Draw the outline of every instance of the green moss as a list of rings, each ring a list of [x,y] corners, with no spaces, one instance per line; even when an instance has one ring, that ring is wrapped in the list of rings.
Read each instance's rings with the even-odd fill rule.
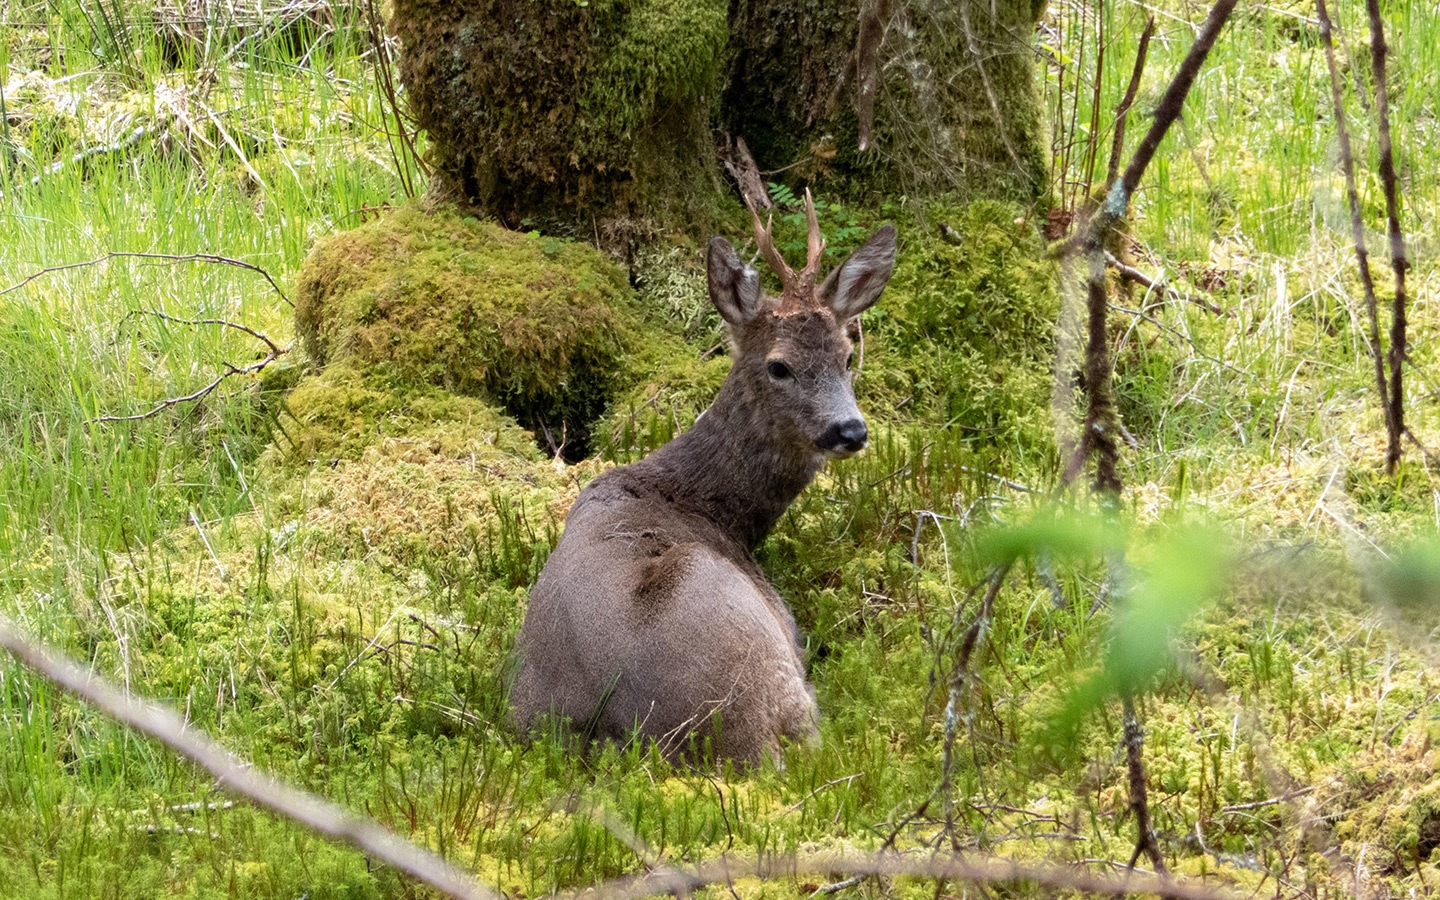
[[[701,360],[702,352],[688,346],[658,362],[650,375],[617,397],[606,414],[596,424],[594,430],[606,458],[632,461],[659,447],[692,424],[714,399],[730,368],[730,358],[720,353]]]
[[[635,381],[629,364],[651,339],[641,338],[638,317],[622,272],[592,247],[564,240],[511,232],[492,223],[464,217],[452,209],[407,206],[353,230],[319,241],[298,275],[296,296],[296,326],[308,355],[321,364],[346,361],[360,368],[385,372],[391,381],[429,385],[494,401],[528,426],[545,428],[582,446],[589,421],[604,408],[613,393]]]
[[[580,103],[591,126],[602,131],[595,137],[632,137],[632,131],[653,119],[662,105],[699,102],[716,81],[719,58],[727,36],[728,3],[721,0],[650,0],[633,4]]]
[[[279,433],[268,459],[287,464],[359,459],[364,450],[385,439],[404,439],[426,446],[431,452],[456,454],[477,443],[520,459],[537,460],[539,456],[531,435],[503,413],[479,399],[457,395],[427,386],[395,387],[376,374],[368,375],[343,362],[299,382],[286,398]]]
[[[903,233],[896,271],[881,302],[866,315],[865,357],[855,385],[863,407],[876,417],[947,424],[970,433],[983,443],[1042,452],[1054,444],[1048,407],[1050,397],[1054,323],[1058,308],[1053,267],[1045,258],[1041,238],[1016,205],[993,201],[978,201],[967,206],[936,206],[928,209],[927,221]]]

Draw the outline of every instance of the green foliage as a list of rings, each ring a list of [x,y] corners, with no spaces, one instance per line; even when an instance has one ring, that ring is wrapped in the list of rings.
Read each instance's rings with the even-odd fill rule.
[[[320,364],[348,360],[358,367],[383,370],[393,379],[489,398],[532,427],[547,427],[583,443],[590,423],[616,391],[635,381],[627,362],[646,345],[623,274],[595,249],[562,239],[516,233],[447,208],[410,206],[318,243],[297,277],[296,324],[306,351]]]

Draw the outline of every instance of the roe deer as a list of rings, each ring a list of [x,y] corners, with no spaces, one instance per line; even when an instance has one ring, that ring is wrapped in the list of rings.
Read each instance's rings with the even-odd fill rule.
[[[686,756],[696,743],[709,742],[717,756],[748,764],[779,756],[780,739],[809,740],[817,735],[818,710],[802,664],[793,616],[752,553],[827,459],[849,457],[866,447],[867,429],[854,397],[850,367],[859,314],[879,298],[893,270],[896,246],[894,227],[885,225],[817,286],[816,277],[824,245],[807,191],[808,263],[798,274],[787,265],[752,208],[757,245],[784,286],[778,299],[763,295],[758,275],[723,237],[711,239],[707,260],[709,297],[728,325],[734,359],[717,398],[690,429],[638,462],[600,475],[581,492],[569,514],[561,539],[537,580],[517,643],[518,668],[510,702],[515,726],[528,733],[552,716],[588,738],[655,740],[669,757]]]

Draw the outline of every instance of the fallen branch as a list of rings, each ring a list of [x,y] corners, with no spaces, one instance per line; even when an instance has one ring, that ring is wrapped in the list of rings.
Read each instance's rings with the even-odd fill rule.
[[[120,154],[134,146],[152,130],[144,125],[135,128],[122,139],[111,144],[99,145],[79,152],[67,159],[54,162],[45,167],[39,174],[31,177],[30,182],[32,186],[39,185],[46,176],[57,174],[69,166],[82,165],[97,157]]]
[[[145,701],[87,670],[70,659],[0,622],[0,646],[26,667],[120,723],[153,738],[214,777],[222,788],[318,833],[346,843],[456,900],[501,900],[500,895],[484,887],[437,854],[400,838],[373,820],[354,815],[335,804],[283,782],[249,764],[239,762],[220,744],[189,725],[170,707]]]
[[[1137,283],[1146,288],[1175,298],[1199,307],[1213,314],[1225,317],[1233,317],[1231,313],[1216,304],[1178,290],[1162,277],[1153,278],[1120,260],[1107,250],[1105,256],[1107,264],[1123,277]]]
[[[54,273],[99,265],[113,259],[137,259],[179,262],[203,262],[236,267],[257,273],[264,277],[274,292],[289,306],[293,304],[273,276],[266,270],[256,265],[234,258],[209,253],[175,254],[129,251],[111,251],[93,259],[42,268],[10,286],[0,290],[0,297],[21,289],[42,277]]]
[[[639,877],[611,880],[587,889],[555,895],[557,900],[631,900],[663,894],[683,896],[710,885],[742,877],[765,879],[815,873],[856,876],[907,876],[956,880],[989,885],[1027,882],[1049,888],[1110,895],[1152,894],[1172,900],[1238,900],[1245,895],[1223,887],[1139,871],[1122,875],[1103,874],[1060,864],[1023,862],[983,853],[927,853],[922,856],[890,852],[868,853],[827,853],[819,852],[749,858],[721,857],[686,871],[665,868]]]

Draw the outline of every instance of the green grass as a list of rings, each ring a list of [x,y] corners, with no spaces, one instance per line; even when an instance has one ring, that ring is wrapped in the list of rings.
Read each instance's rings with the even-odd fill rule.
[[[526,593],[579,486],[609,463],[559,467],[515,447],[511,431],[442,399],[332,464],[288,453],[317,421],[282,400],[302,359],[145,423],[99,425],[96,416],[140,412],[261,351],[245,334],[159,322],[145,311],[241,321],[289,344],[293,312],[257,274],[209,263],[118,260],[44,275],[0,300],[0,612],[144,694],[171,702],[238,753],[440,851],[487,882],[520,897],[640,871],[640,861],[593,813],[602,809],[671,861],[822,847],[875,848],[938,782],[948,662],[999,542],[1051,550],[1025,559],[1000,597],[961,711],[955,781],[958,842],[1026,859],[1126,861],[1132,847],[1117,703],[1078,692],[1141,640],[1094,606],[1109,545],[1091,530],[1028,528],[1056,479],[1053,458],[998,448],[983,434],[872,415],[876,441],[864,456],[833,467],[794,505],[761,556],[800,621],[824,719],[822,744],[747,777],[672,769],[640,747],[612,748],[579,762],[554,740],[520,744],[503,729],[503,671]],[[1193,610],[1164,606],[1207,580],[1179,577],[1170,546],[1203,523],[1227,536],[1233,578],[1182,627],[1186,666],[1143,674],[1151,794],[1162,845],[1175,868],[1284,894],[1352,889],[1299,832],[1292,804],[1240,808],[1294,789],[1338,817],[1329,836],[1351,860],[1367,846],[1376,890],[1428,892],[1438,873],[1384,808],[1412,809],[1433,780],[1435,583],[1436,478],[1411,447],[1398,479],[1381,476],[1382,439],[1331,143],[1325,70],[1310,28],[1271,7],[1244,5],[1195,88],[1184,129],[1167,139],[1136,203],[1137,266],[1163,269],[1235,314],[1221,319],[1185,303],[1114,315],[1121,409],[1140,446],[1126,452],[1123,546],[1137,569],[1132,601],[1152,619]],[[0,268],[8,285],[33,272],[118,251],[224,254],[290,279],[313,242],[403,199],[361,26],[346,19],[308,56],[276,38],[209,50],[170,72],[139,7],[63,3],[8,7],[0,54],[11,146],[0,226]],[[0,894],[21,897],[423,897],[392,872],[226,797],[171,756],[10,665],[0,668]],[[1434,132],[1440,17],[1418,1],[1390,8],[1408,231],[1417,238],[1411,421],[1421,440],[1440,448],[1432,395],[1435,263],[1426,250],[1440,200]],[[1139,141],[1148,109],[1189,44],[1200,4],[1166,0],[1129,143]],[[714,335],[694,296],[693,259],[656,253],[639,293],[693,318],[697,355]],[[1102,132],[1127,78],[1142,7],[1105,4],[1106,59],[1100,101]],[[1089,78],[1096,24],[1071,3],[1052,2],[1049,40],[1077,64],[1050,87]],[[45,167],[126,132],[137,122],[170,135],[48,173]],[[666,439],[674,423],[657,417],[611,453]],[[929,817],[902,831],[899,846],[914,850],[940,834]],[[900,879],[861,890],[933,897],[935,885]],[[797,892],[800,884],[737,884],[745,897]],[[1362,37],[1354,2],[1340,12],[1350,46]],[[1364,202],[1377,229],[1378,183],[1370,180]],[[1420,547],[1392,570],[1379,554]]]

